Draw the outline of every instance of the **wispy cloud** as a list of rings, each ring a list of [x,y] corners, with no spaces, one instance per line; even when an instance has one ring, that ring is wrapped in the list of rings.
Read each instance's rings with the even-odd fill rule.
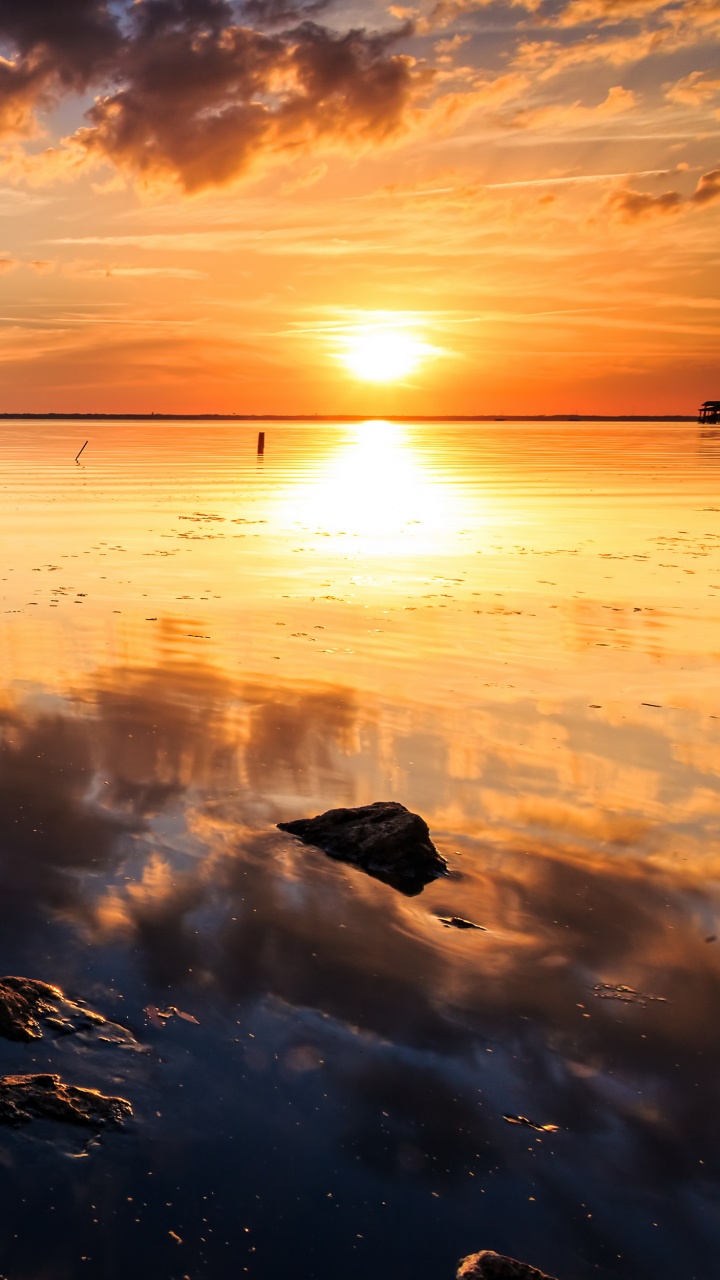
[[[675,82],[665,86],[665,95],[668,101],[695,108],[704,106],[709,103],[720,102],[720,71],[712,72],[705,72],[696,70]]]
[[[549,129],[553,131],[564,129],[575,129],[595,126],[604,119],[624,114],[637,107],[638,101],[636,93],[621,86],[612,86],[608,91],[606,98],[595,106],[588,106],[578,101],[565,104],[560,103],[517,112],[510,120],[512,127],[534,129]]]

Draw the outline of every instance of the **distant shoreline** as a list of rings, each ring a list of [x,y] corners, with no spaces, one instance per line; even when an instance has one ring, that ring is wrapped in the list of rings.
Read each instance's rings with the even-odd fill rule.
[[[697,422],[697,415],[603,415],[581,414],[464,415],[330,414],[317,415],[299,414],[169,414],[164,413],[130,414],[92,413],[0,413],[0,421],[72,421],[89,422],[118,421],[199,422],[203,421],[252,423],[273,422],[302,422],[315,423],[376,421],[438,423],[509,422]]]

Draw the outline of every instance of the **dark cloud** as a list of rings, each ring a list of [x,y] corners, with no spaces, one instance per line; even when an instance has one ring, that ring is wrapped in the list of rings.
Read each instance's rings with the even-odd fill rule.
[[[663,215],[676,213],[684,203],[683,197],[677,191],[670,191],[657,195],[658,196],[628,189],[612,193],[607,202],[608,209],[627,221],[633,221],[656,215]]]
[[[63,0],[62,5],[53,0],[37,0],[21,5],[13,0],[0,0],[0,42],[8,45],[18,55],[24,67],[39,76],[57,79],[62,85],[82,91],[105,70],[109,69],[123,42],[120,27],[108,4],[94,0]]]
[[[136,32],[140,38],[151,37],[174,30],[197,32],[211,31],[217,33],[232,25],[235,17],[233,5],[226,0],[140,0],[132,14]]]
[[[395,36],[375,36],[356,30],[339,36],[309,21],[287,33],[270,35],[242,25],[218,26],[214,4],[205,22],[183,17],[187,5],[147,4],[123,59],[122,88],[100,100],[89,112],[90,127],[80,133],[87,150],[129,170],[151,177],[173,177],[189,192],[236,178],[261,154],[295,152],[322,140],[353,145],[384,139],[402,127],[415,79],[411,60],[388,52]]]
[[[95,763],[85,724],[58,715],[30,717],[6,713],[0,722],[0,895],[3,905],[2,927],[5,938],[31,932],[31,921],[46,920],[50,913],[72,911],[77,918],[84,914],[87,900],[82,876],[97,874],[114,860],[118,835],[139,825],[131,818],[114,814],[89,800],[95,776]]]
[[[690,203],[695,205],[702,206],[720,198],[720,169],[716,169],[705,174],[700,178],[696,190],[690,198]]]
[[[246,0],[242,10],[244,18],[261,26],[275,26],[295,24],[308,18],[313,18],[330,7],[333,0],[311,0],[307,3],[294,3],[290,0]]]
[[[290,0],[252,0],[242,9],[226,0],[142,0],[115,10],[99,0],[75,0],[61,6],[43,2],[24,7],[0,0],[0,42],[11,56],[0,67],[0,132],[28,132],[36,109],[49,106],[65,92],[83,92],[92,86],[101,94],[76,137],[90,154],[148,178],[175,179],[188,191],[225,183],[241,174],[260,154],[294,154],[319,142],[356,146],[385,139],[403,127],[415,90],[428,74],[418,72],[412,59],[391,52],[391,46],[412,29],[408,26],[379,35],[360,30],[333,32],[308,20],[325,8],[329,0],[295,4]],[[271,34],[259,28],[283,26],[287,29]]]
[[[36,126],[35,111],[53,106],[65,92],[84,92],[91,83],[112,75],[123,41],[120,26],[107,5],[96,0],[69,0],[60,6],[51,0],[36,0],[26,5],[0,0],[0,52],[6,56],[0,59],[0,135],[32,134]]]
[[[610,212],[619,216],[623,221],[635,221],[659,215],[675,214],[684,209],[704,206],[720,198],[720,170],[713,170],[701,176],[694,192],[688,198],[673,190],[655,196],[649,193],[639,192],[629,189],[613,192],[606,202],[606,207]]]
[[[41,100],[46,88],[46,78],[38,69],[5,61],[0,61],[0,135],[18,135],[32,132],[34,127],[34,110]]]

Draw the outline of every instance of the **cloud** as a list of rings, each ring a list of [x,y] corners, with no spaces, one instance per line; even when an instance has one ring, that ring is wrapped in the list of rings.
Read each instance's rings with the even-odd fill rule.
[[[193,280],[207,279],[207,273],[190,268],[170,267],[120,266],[109,264],[104,264],[97,269],[89,268],[88,274],[100,274],[107,278],[129,277],[150,278],[156,277],[172,279]]]
[[[673,215],[685,210],[704,206],[720,198],[720,168],[701,175],[694,193],[687,197],[674,190],[667,191],[658,195],[626,189],[611,193],[605,204],[606,210],[628,223],[658,216]]]
[[[25,137],[39,130],[38,117],[68,94],[97,94],[81,127],[60,144],[39,151],[9,150],[0,161],[3,172],[34,184],[73,178],[96,165],[112,165],[117,176],[152,186],[173,184],[190,193],[226,184],[279,163],[338,150],[356,153],[418,135],[454,131],[474,111],[522,99],[530,76],[538,83],[593,62],[616,66],[687,46],[720,24],[719,0],[689,0],[673,8],[647,0],[572,0],[553,19],[533,18],[560,28],[586,23],[606,25],[660,8],[654,23],[604,39],[597,30],[563,45],[558,39],[521,39],[504,73],[491,78],[474,67],[452,67],[452,60],[469,35],[459,34],[435,44],[436,65],[408,55],[400,42],[483,7],[475,0],[440,0],[428,20],[405,6],[393,9],[399,24],[383,32],[320,25],[315,19],[333,0],[74,0],[62,5],[43,0],[22,7],[12,0],[0,1],[0,135]],[[520,111],[509,123],[519,128],[572,127],[634,107],[632,92],[616,86],[598,107],[587,108],[577,101]],[[695,71],[667,91],[671,101],[705,100],[717,83]],[[521,6],[530,13],[540,8],[534,0]]]
[[[490,7],[494,0],[438,0],[425,21],[428,30],[446,28],[459,18],[468,17]],[[533,13],[539,8],[544,0],[509,0],[510,7],[521,8]]]
[[[579,128],[596,123],[598,119],[610,118],[628,111],[637,106],[637,95],[621,86],[613,86],[608,91],[606,98],[595,107],[587,107],[578,102],[567,104],[555,104],[518,113],[512,120],[513,127],[530,128]]]
[[[0,136],[31,136],[38,131],[35,111],[45,98],[48,78],[39,69],[19,65],[0,57]]]
[[[117,18],[111,13],[110,6],[102,0],[64,0],[60,6],[56,0],[34,0],[30,3],[18,4],[16,0],[0,0],[0,40],[13,46],[19,56],[21,66],[40,75],[56,79],[64,86],[83,91],[96,79],[101,68],[110,68],[123,42],[123,38]]]
[[[703,206],[719,198],[720,198],[720,169],[716,169],[705,174],[700,178],[696,190],[690,198],[689,203],[698,206]]]
[[[535,18],[536,24],[561,30],[581,25],[616,26],[629,19],[647,18],[658,10],[657,17],[627,32],[621,32],[602,39],[596,30],[570,43],[562,44],[555,40],[528,40],[520,43],[514,56],[514,65],[538,72],[540,79],[548,79],[571,69],[595,63],[618,66],[641,61],[652,56],[667,55],[720,38],[720,3],[716,0],[689,0],[673,8],[647,0],[571,0],[571,4],[552,18]]]
[[[307,3],[294,3],[290,0],[245,0],[243,7],[243,17],[262,26],[277,26],[300,22],[306,19],[315,17],[332,5],[332,0],[311,0]]]
[[[382,33],[331,30],[310,21],[330,0],[296,4],[291,0],[248,0],[243,9],[227,0],[140,0],[119,10],[99,0],[72,0],[60,8],[49,0],[37,0],[23,8],[7,0],[0,0],[0,45],[12,50],[12,58],[0,61],[0,133],[31,133],[37,110],[53,105],[63,93],[101,89],[82,129],[33,165],[42,170],[62,167],[61,154],[71,155],[65,170],[75,173],[78,159],[110,161],[114,166],[151,181],[173,179],[188,191],[225,183],[243,174],[257,158],[292,156],[317,144],[355,149],[391,139],[410,123],[410,111],[432,80],[432,72],[392,48],[413,30],[408,23]],[[293,24],[274,34],[259,28]]]
[[[444,38],[436,42],[435,46],[435,52],[442,56],[453,55],[458,49],[472,38],[469,34],[457,34],[450,38]]]
[[[668,8],[669,0],[573,0],[558,14],[539,20],[540,25],[566,28],[582,25],[597,24],[601,26],[615,26],[631,20],[636,20]]]
[[[665,97],[671,102],[694,107],[700,107],[716,98],[720,95],[720,78],[707,78],[714,73],[694,71],[673,84],[665,86]]]
[[[670,191],[657,195],[627,189],[611,193],[606,202],[606,207],[611,213],[615,213],[624,221],[635,221],[649,217],[676,213],[684,203],[683,198],[677,191]]]
[[[675,32],[647,30],[631,36],[620,36],[607,40],[601,40],[594,34],[572,44],[562,45],[553,40],[525,41],[519,45],[513,60],[513,65],[537,73],[539,80],[547,80],[574,68],[594,63],[618,66],[640,61],[654,53],[667,51],[667,46],[678,47]]]
[[[66,91],[83,92],[101,75],[111,73],[123,40],[117,20],[110,12],[107,4],[92,0],[63,0],[62,7],[52,0],[34,0],[31,4],[19,5],[12,0],[0,0],[0,45],[13,50],[13,58],[0,58],[0,134],[30,134],[36,131],[35,111],[38,107],[48,108]]]
[[[299,191],[308,189],[321,181],[327,172],[327,165],[323,162],[313,166],[310,170],[301,173],[296,177],[287,181],[280,186],[280,194],[284,196],[292,194]]]
[[[374,35],[358,29],[340,35],[307,21],[289,33],[271,36],[246,27],[196,28],[192,23],[175,21],[177,6],[172,6],[170,20],[164,23],[156,13],[150,25],[140,15],[141,28],[131,46],[122,87],[97,102],[89,112],[89,124],[75,138],[92,155],[149,178],[175,178],[188,192],[225,183],[241,175],[259,156],[293,155],[318,143],[356,147],[380,143],[396,135],[409,121],[409,110],[428,77],[409,57],[390,53],[390,48],[409,28]]]

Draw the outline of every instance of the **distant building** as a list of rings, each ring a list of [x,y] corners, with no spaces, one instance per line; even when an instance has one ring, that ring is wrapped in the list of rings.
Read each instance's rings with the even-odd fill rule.
[[[714,425],[720,423],[720,400],[712,401],[710,400],[703,403],[699,411],[698,423],[707,424]]]

